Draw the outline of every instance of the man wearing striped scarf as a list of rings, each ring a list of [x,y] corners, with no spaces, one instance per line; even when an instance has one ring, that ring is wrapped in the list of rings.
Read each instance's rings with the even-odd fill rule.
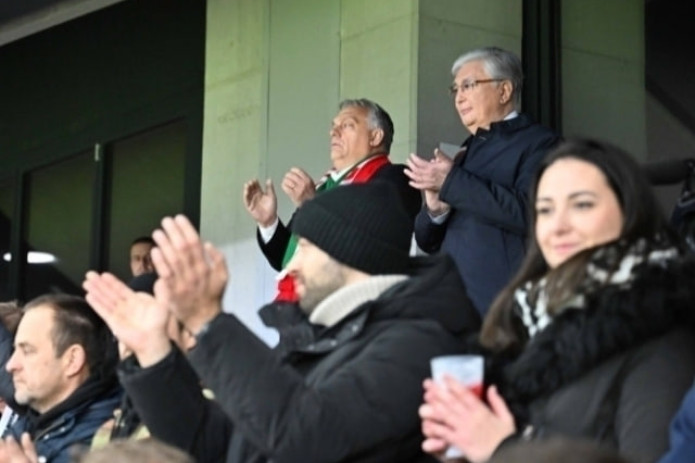
[[[317,183],[302,168],[292,167],[284,177],[281,186],[296,207],[320,193],[341,185],[379,181],[385,181],[395,186],[406,209],[412,219],[416,216],[421,205],[420,193],[410,186],[403,171],[405,166],[401,164],[392,164],[388,158],[394,132],[393,123],[388,113],[378,104],[368,99],[352,99],[341,101],[338,113],[332,122],[330,133],[330,148],[332,167]],[[277,200],[272,181],[267,179],[264,190],[258,180],[254,179],[244,185],[244,203],[248,212],[258,225],[257,240],[261,249],[271,266],[281,272],[295,252],[296,239],[279,218],[277,212]],[[291,279],[280,276],[278,300],[296,301]]]

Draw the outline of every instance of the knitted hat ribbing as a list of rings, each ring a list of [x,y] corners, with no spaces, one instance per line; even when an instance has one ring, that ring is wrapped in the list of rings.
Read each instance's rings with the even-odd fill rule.
[[[292,232],[310,241],[339,262],[371,275],[407,273],[409,259],[408,255],[413,227],[412,221],[407,214],[395,187],[385,182],[374,181],[364,184],[356,184],[341,186],[320,194],[300,207],[293,219]]]

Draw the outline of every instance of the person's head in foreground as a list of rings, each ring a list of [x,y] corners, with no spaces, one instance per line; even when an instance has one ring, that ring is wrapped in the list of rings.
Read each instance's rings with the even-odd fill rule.
[[[631,156],[619,148],[607,143],[585,139],[567,140],[549,153],[539,167],[530,195],[530,242],[526,256],[518,273],[493,304],[485,321],[482,333],[483,344],[501,349],[519,341],[508,335],[515,290],[527,282],[547,278],[546,289],[549,296],[548,312],[552,313],[554,306],[573,291],[586,274],[587,266],[594,255],[597,247],[615,242],[625,244],[616,252],[623,253],[640,240],[652,241],[666,237],[668,227],[650,185],[641,168]],[[506,333],[499,330],[500,325],[504,325]]]
[[[109,329],[83,298],[62,294],[51,294],[36,298],[24,306],[24,314],[18,326],[14,342],[15,350],[5,367],[12,376],[15,388],[15,399],[19,404],[26,405],[40,414],[45,413],[66,399],[92,376],[107,376],[114,372],[116,357],[115,343]]]
[[[326,192],[307,202],[299,209],[293,221],[292,231],[299,236],[297,251],[287,266],[288,272],[294,277],[301,308],[309,315],[328,296],[340,288],[375,275],[404,274],[408,272],[410,242],[412,231],[412,223],[398,198],[395,188],[384,182],[373,182],[368,184],[350,185]]]
[[[520,109],[523,76],[521,61],[514,53],[495,47],[487,47],[470,51],[460,56],[454,63],[452,67],[453,83],[450,89],[458,113],[462,123],[470,133],[475,134],[479,128],[489,129],[491,124],[502,120],[513,111]]]
[[[100,449],[84,453],[73,459],[73,463],[195,463],[194,459],[182,451],[174,447],[152,438],[137,440],[117,440],[112,442]]]

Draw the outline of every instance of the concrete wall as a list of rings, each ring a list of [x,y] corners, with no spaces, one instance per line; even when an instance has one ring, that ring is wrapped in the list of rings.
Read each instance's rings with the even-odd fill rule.
[[[420,0],[418,30],[418,43],[417,92],[412,101],[417,106],[417,151],[420,156],[429,157],[441,141],[459,145],[469,134],[461,123],[448,90],[453,78],[450,72],[453,63],[458,56],[472,49],[484,46],[498,46],[521,54],[522,0],[491,1],[487,0]]]
[[[587,0],[583,1],[565,0],[561,2],[562,20],[562,66],[563,134],[568,135],[586,135],[609,140],[629,151],[642,161],[646,158],[646,106],[644,48],[644,2],[640,0]]]
[[[425,151],[428,155],[440,140],[458,143],[466,136],[446,90],[451,81],[450,65],[457,56],[470,48],[492,44],[520,51],[521,19],[521,0],[494,2],[479,0],[208,0],[201,216],[202,235],[222,247],[228,257],[231,279],[225,301],[226,309],[234,312],[270,344],[275,337],[262,327],[254,311],[274,296],[275,287],[274,274],[256,246],[254,225],[240,201],[243,183],[252,178],[271,178],[278,189],[280,215],[287,220],[293,208],[278,186],[286,170],[297,164],[317,178],[329,168],[328,130],[340,99],[366,97],[381,103],[393,117],[396,130],[391,157],[394,162],[403,162],[411,151]]]

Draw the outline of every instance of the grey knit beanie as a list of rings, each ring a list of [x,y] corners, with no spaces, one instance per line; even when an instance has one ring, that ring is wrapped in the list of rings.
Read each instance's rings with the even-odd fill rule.
[[[413,223],[406,212],[401,199],[393,185],[380,181],[374,181],[363,184],[354,184],[337,187],[321,194],[303,204],[296,213],[292,223],[292,232],[310,241],[339,262],[371,275],[388,274],[402,274],[407,272],[409,259],[409,250],[413,228]]]

